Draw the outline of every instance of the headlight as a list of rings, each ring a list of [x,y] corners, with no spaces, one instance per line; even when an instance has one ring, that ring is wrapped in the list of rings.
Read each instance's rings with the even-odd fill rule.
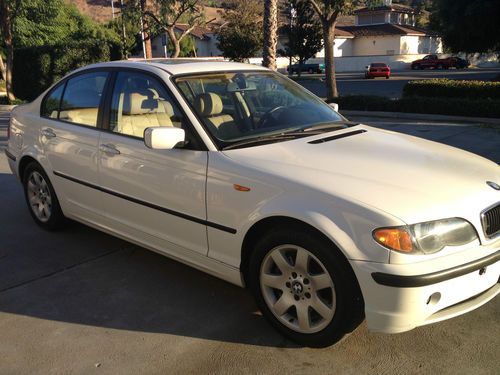
[[[374,239],[380,244],[390,249],[405,253],[418,254],[418,253],[429,254],[437,252],[448,246],[459,246],[467,244],[478,238],[475,230],[471,224],[465,220],[458,218],[445,219],[415,224],[414,225],[376,229],[373,233]]]

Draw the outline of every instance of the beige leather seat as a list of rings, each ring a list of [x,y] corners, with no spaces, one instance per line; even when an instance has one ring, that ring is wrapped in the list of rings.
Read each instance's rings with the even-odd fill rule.
[[[118,112],[124,113],[118,118],[116,131],[120,133],[139,137],[143,137],[144,131],[147,127],[173,126],[169,113],[173,114],[173,108],[168,102],[153,98],[153,94],[149,92],[141,93],[134,93],[124,94],[123,106],[123,110]]]
[[[228,139],[241,136],[241,133],[237,127],[232,115],[222,113],[223,111],[223,105],[221,97],[214,93],[204,93],[198,95],[195,99],[194,105],[196,110],[203,118],[204,122],[217,137],[223,139]]]

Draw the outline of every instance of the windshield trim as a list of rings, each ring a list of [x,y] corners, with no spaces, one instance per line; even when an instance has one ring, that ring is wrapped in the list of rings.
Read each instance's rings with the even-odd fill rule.
[[[226,147],[244,140],[240,139],[231,141],[225,141],[218,138],[208,130],[204,122],[201,117],[190,102],[182,90],[178,87],[177,79],[187,77],[193,77],[211,75],[221,75],[229,73],[254,73],[274,75],[278,75],[287,80],[292,84],[323,102],[327,107],[329,104],[325,100],[319,97],[282,73],[270,70],[256,69],[232,69],[228,70],[195,72],[175,74],[168,77],[170,81],[181,96],[205,132],[219,151],[223,151]],[[345,122],[347,119],[337,111],[340,118],[339,121]],[[257,135],[254,137],[249,137],[248,140],[259,138],[264,135]],[[291,126],[288,130],[294,129]],[[278,130],[276,133],[279,134]]]

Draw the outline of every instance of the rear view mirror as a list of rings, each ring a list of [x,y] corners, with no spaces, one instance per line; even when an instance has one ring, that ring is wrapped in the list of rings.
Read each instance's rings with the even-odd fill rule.
[[[185,133],[184,129],[177,128],[173,127],[153,127],[147,128],[144,132],[144,142],[147,147],[153,149],[173,149],[174,147],[183,145],[185,141]]]
[[[337,113],[339,110],[339,105],[336,103],[329,103],[329,104]]]
[[[241,83],[239,84],[236,82],[229,82],[226,87],[226,91],[229,92],[235,92],[250,91],[254,91],[257,89],[255,83],[253,82],[249,82],[245,81],[243,86]]]

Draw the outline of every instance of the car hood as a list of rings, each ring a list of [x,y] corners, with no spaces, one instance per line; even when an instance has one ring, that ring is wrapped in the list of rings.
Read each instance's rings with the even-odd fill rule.
[[[450,217],[463,217],[477,223],[480,211],[500,200],[500,193],[487,185],[486,180],[500,184],[500,167],[495,163],[471,153],[441,144],[415,137],[362,125],[343,130],[267,145],[224,151],[226,155],[242,164],[281,178],[287,188],[312,189],[365,204],[395,216],[407,223],[413,223]]]

